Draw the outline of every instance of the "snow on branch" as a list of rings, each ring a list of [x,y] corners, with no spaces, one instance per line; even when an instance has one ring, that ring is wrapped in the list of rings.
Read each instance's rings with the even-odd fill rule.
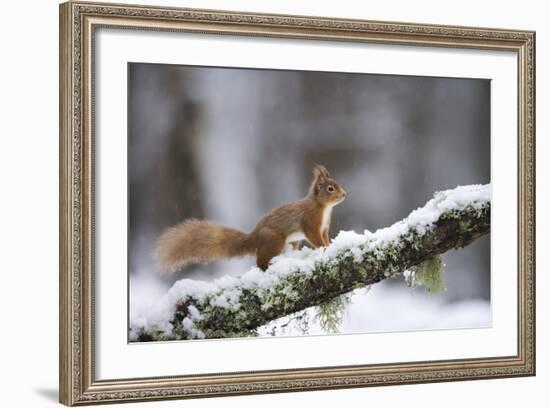
[[[208,282],[185,279],[176,282],[158,304],[142,315],[132,317],[130,324],[130,340],[135,341],[235,337],[256,335],[256,329],[274,320],[326,302],[360,287],[364,287],[403,272],[453,248],[463,247],[490,231],[490,185],[470,185],[436,193],[424,207],[415,210],[406,218],[390,226],[372,233],[368,231],[358,234],[352,231],[341,231],[328,247],[315,249],[305,248],[280,255],[272,260],[270,267],[264,272],[255,267],[239,277],[226,276],[212,282]]]

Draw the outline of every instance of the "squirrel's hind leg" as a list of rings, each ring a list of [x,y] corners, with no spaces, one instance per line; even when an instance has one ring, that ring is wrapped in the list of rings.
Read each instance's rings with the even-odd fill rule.
[[[263,228],[258,235],[257,260],[257,266],[261,269],[265,271],[267,268],[271,259],[281,253],[285,246],[285,237],[284,237],[272,230],[267,228]]]

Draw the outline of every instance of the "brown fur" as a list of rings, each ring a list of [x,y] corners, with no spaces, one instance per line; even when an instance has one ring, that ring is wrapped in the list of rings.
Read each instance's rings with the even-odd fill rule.
[[[220,259],[241,256],[254,253],[254,249],[249,245],[248,235],[236,230],[205,220],[190,219],[167,229],[162,233],[157,242],[156,255],[161,271],[166,272],[173,271],[190,263],[205,263]]]
[[[324,224],[323,219],[324,212],[345,199],[346,191],[332,179],[324,166],[316,165],[313,171],[314,177],[306,198],[283,205],[270,211],[262,217],[252,232],[248,234],[207,221],[192,219],[179,224],[166,230],[160,237],[157,243],[157,256],[161,270],[174,270],[189,263],[203,263],[219,259],[235,257],[250,254],[256,254],[258,267],[266,270],[271,259],[282,252],[290,236],[298,233],[303,234],[309,243],[315,247],[326,246],[329,244],[330,209]],[[300,247],[298,242],[290,242],[294,248]]]

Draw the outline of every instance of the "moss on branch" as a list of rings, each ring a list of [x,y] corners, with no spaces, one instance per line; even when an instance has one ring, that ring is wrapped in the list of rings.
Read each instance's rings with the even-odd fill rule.
[[[451,249],[463,247],[490,231],[490,200],[465,205],[459,209],[454,208],[440,213],[438,218],[427,228],[409,228],[395,238],[381,245],[370,247],[368,243],[356,245],[338,252],[335,256],[326,257],[316,261],[312,269],[303,271],[299,268],[274,279],[271,285],[249,285],[221,287],[201,296],[187,295],[176,303],[170,323],[171,331],[155,328],[132,327],[135,341],[254,336],[257,328],[279,318],[290,315],[316,305],[329,304],[332,299],[358,288],[368,286],[412,268]]]

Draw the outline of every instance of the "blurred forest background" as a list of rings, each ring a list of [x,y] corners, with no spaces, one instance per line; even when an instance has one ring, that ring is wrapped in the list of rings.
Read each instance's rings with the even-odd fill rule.
[[[163,229],[190,217],[207,218],[244,231],[250,231],[265,212],[286,202],[301,198],[307,193],[313,163],[324,164],[348,193],[348,199],[334,209],[330,234],[333,238],[340,230],[371,231],[393,224],[430,199],[435,192],[460,185],[490,183],[490,80],[399,76],[301,71],[218,68],[132,63],[129,67],[128,99],[129,259],[130,313],[149,307],[176,280],[183,278],[213,280],[225,274],[240,275],[254,265],[254,258],[247,258],[189,267],[169,277],[162,277],[157,273],[153,253],[156,238]],[[462,250],[448,252],[444,257],[447,292],[437,295],[426,295],[422,289],[405,289],[402,280],[391,280],[375,285],[376,293],[358,294],[346,312],[345,332],[362,331],[474,327],[490,325],[490,240],[487,235]],[[387,315],[375,313],[371,310],[385,310]]]

